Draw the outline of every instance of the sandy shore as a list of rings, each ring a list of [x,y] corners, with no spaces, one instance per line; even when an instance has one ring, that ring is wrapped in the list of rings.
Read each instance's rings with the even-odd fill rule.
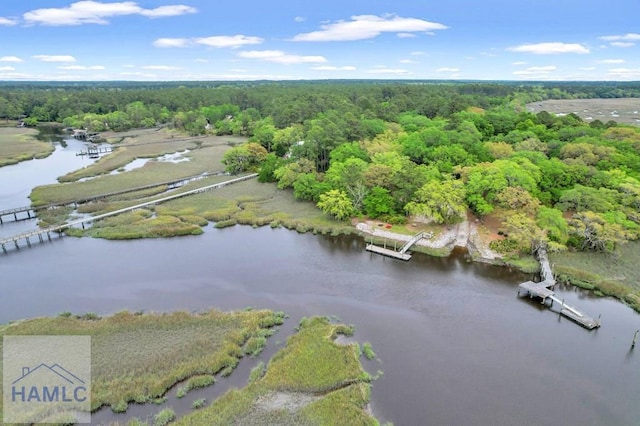
[[[440,233],[436,235],[431,235],[418,241],[415,245],[433,249],[446,249],[450,252],[456,247],[462,247],[466,248],[476,261],[495,263],[501,260],[502,256],[489,248],[488,242],[484,241],[478,231],[478,224],[466,220],[458,224],[449,226]],[[410,235],[395,233],[378,227],[373,222],[361,222],[356,225],[357,229],[364,234],[380,238],[385,238],[396,241],[405,242],[409,241],[413,237]]]

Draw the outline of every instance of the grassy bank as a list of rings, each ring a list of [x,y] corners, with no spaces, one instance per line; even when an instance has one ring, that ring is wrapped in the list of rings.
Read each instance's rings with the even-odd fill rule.
[[[92,227],[85,230],[79,229],[70,229],[66,234],[74,236],[87,236],[111,239],[122,239],[164,237],[184,235],[196,235],[202,233],[202,227],[211,222],[218,222],[221,227],[242,224],[256,226],[270,225],[275,228],[281,226],[301,232],[311,232],[327,234],[353,233],[357,232],[350,224],[337,221],[325,215],[312,203],[295,200],[291,192],[278,190],[274,185],[260,183],[255,180],[249,180],[214,190],[174,200],[144,209],[112,217],[96,222]],[[119,209],[136,204],[160,198],[163,194],[137,199],[128,194],[105,200],[80,206],[79,213],[98,214]],[[182,192],[230,179],[230,176],[213,176],[184,186],[171,194]],[[49,224],[54,220],[60,222],[62,216],[56,209],[43,213],[54,215],[52,219],[41,215],[42,225]]]
[[[54,150],[54,146],[50,143],[37,140],[35,136],[39,133],[35,129],[11,127],[0,127],[0,167],[37,158],[44,158],[51,154]]]
[[[553,265],[554,272],[559,280],[570,283],[583,288],[593,290],[599,294],[615,297],[628,304],[640,313],[640,268],[638,268],[638,259],[640,259],[640,242],[634,241],[619,245],[615,252],[611,253],[589,252],[571,252],[551,253],[549,257]]]
[[[3,335],[91,335],[92,342],[92,410],[107,405],[116,411],[125,411],[129,402],[143,403],[161,397],[174,385],[192,377],[211,376],[217,373],[228,374],[234,369],[240,359],[250,349],[256,352],[255,341],[264,342],[265,338],[271,335],[274,327],[282,323],[284,316],[268,311],[227,312],[211,311],[199,314],[180,312],[169,314],[138,314],[123,312],[101,319],[92,314],[78,318],[67,313],[55,318],[43,318],[21,321],[0,327],[0,350]],[[3,400],[0,396],[0,413]]]
[[[364,371],[360,362],[360,352],[357,344],[341,346],[332,341],[340,334],[352,334],[352,329],[343,325],[332,324],[325,318],[316,317],[302,321],[298,332],[289,338],[286,346],[273,357],[265,370],[252,375],[254,380],[245,388],[228,392],[210,405],[179,420],[176,424],[185,425],[274,425],[331,425],[335,424],[362,425],[374,425],[379,423],[367,411],[370,394],[370,376]]]

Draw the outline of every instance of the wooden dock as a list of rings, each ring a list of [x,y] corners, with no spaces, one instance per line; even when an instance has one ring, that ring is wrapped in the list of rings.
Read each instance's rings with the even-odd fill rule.
[[[175,189],[185,185],[210,176],[219,176],[227,174],[221,170],[217,172],[208,172],[197,175],[190,176],[170,181],[166,181],[132,188],[88,197],[71,200],[65,202],[39,206],[27,206],[8,209],[0,211],[0,225],[3,224],[7,216],[15,221],[27,220],[36,218],[38,211],[70,206],[77,208],[78,205],[128,193],[164,186],[169,190]]]
[[[535,297],[541,299],[541,303],[546,305],[547,300],[551,300],[551,307],[555,303],[561,304],[560,314],[572,320],[578,324],[590,330],[596,328],[600,327],[600,319],[593,319],[574,307],[567,305],[564,301],[557,298],[553,289],[556,283],[545,249],[538,250],[538,256],[541,266],[541,275],[544,281],[538,282],[529,281],[519,284],[518,295],[523,290],[531,298]]]
[[[24,207],[14,208],[0,211],[0,224],[3,224],[3,216],[13,216],[14,221],[27,220],[31,219],[35,217],[35,209],[29,205]],[[18,215],[26,212],[26,217],[18,217]]]
[[[87,156],[90,158],[99,158],[99,155],[113,152],[113,147],[109,146],[105,146],[107,147],[89,147],[88,146],[87,151],[82,151],[78,153],[76,153],[76,156]]]
[[[369,244],[365,247],[367,251],[386,256],[406,261],[410,260],[411,256],[410,254],[400,253],[397,251],[374,245],[375,244]]]
[[[0,247],[4,253],[8,253],[8,248],[12,243],[18,251],[20,248],[20,242],[26,243],[26,245],[30,247],[33,239],[37,237],[40,242],[44,242],[44,237],[51,241],[51,233],[58,233],[61,237],[65,229],[76,226],[83,226],[87,223],[91,223],[104,218],[143,208],[149,206],[183,197],[217,189],[232,184],[255,178],[259,175],[254,173],[215,184],[209,185],[158,199],[135,205],[114,211],[94,216],[87,217],[73,221],[46,228],[33,230],[10,237],[0,239]]]
[[[420,240],[425,237],[425,232],[421,232],[415,235],[400,248],[400,250],[396,250],[396,243],[394,243],[394,249],[387,248],[386,243],[386,239],[383,247],[378,246],[371,243],[366,245],[366,250],[370,252],[406,261],[410,260],[411,255],[406,252],[415,244]]]

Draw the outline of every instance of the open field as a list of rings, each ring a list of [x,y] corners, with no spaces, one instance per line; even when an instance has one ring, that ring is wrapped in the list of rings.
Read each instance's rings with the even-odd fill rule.
[[[208,407],[180,419],[176,424],[181,425],[328,425],[338,424],[353,425],[374,425],[379,423],[368,413],[367,406],[370,396],[370,375],[364,371],[360,362],[361,351],[357,343],[339,345],[333,341],[340,335],[354,333],[350,327],[330,323],[326,318],[302,319],[299,331],[288,339],[286,347],[274,355],[262,377],[257,373],[250,384],[242,389],[229,391]]]
[[[283,323],[284,314],[267,311],[248,311],[228,313],[214,310],[197,314],[178,312],[170,314],[138,314],[123,312],[101,319],[91,314],[77,317],[67,313],[54,318],[41,318],[21,321],[6,325],[0,325],[0,350],[3,335],[90,335],[92,339],[92,410],[107,405],[118,411],[125,411],[129,402],[143,403],[161,397],[174,385],[192,377],[210,377],[217,373],[228,374],[233,370],[242,356],[262,348],[254,342],[262,342],[274,332],[273,327]],[[0,396],[0,413],[3,400]]]
[[[36,158],[44,158],[51,154],[54,150],[54,146],[50,143],[37,140],[35,136],[39,133],[35,129],[11,127],[0,127],[0,167]]]
[[[640,98],[617,98],[613,99],[578,99],[556,100],[548,100],[526,104],[527,111],[535,113],[542,111],[546,111],[552,114],[565,114],[574,113],[587,122],[598,120],[605,123],[611,120],[621,123],[640,126]]]

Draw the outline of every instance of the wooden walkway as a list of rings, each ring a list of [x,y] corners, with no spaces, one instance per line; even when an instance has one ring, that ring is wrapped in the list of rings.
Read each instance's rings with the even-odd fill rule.
[[[41,206],[27,206],[9,209],[0,211],[0,225],[4,223],[3,220],[6,220],[6,216],[10,216],[16,221],[32,219],[36,217],[38,211],[63,207],[68,206],[72,206],[76,207],[77,205],[128,193],[149,189],[161,186],[166,186],[169,190],[177,188],[198,180],[211,176],[220,176],[227,173],[218,171],[220,172],[207,172],[202,174],[190,176],[170,181],[161,182],[123,190],[82,198],[71,200],[65,202],[52,204]],[[18,217],[25,212],[26,217]]]
[[[414,236],[399,249],[401,250],[396,250],[395,243],[393,250],[386,247],[386,239],[383,247],[378,246],[371,243],[366,245],[366,250],[371,252],[398,259],[402,260],[407,261],[411,258],[411,255],[406,253],[412,246],[420,240],[425,237],[425,232],[420,232]]]
[[[545,248],[538,249],[538,257],[541,267],[541,275],[544,281],[538,282],[529,281],[519,284],[518,294],[520,294],[522,289],[531,298],[535,297],[542,299],[541,303],[546,305],[547,300],[551,300],[551,307],[555,302],[561,305],[560,314],[569,318],[580,325],[590,330],[596,328],[600,327],[600,319],[595,320],[574,307],[567,305],[564,301],[557,298],[553,289],[556,283],[548,258]]]
[[[81,151],[78,153],[76,153],[76,156],[87,156],[90,158],[97,158],[102,154],[110,153],[113,152],[113,147],[109,146],[105,147],[90,147],[85,151]]]
[[[223,182],[206,186],[192,190],[150,201],[114,211],[94,216],[87,217],[62,224],[19,234],[8,238],[0,239],[0,246],[5,254],[8,252],[8,246],[14,245],[16,249],[20,249],[20,242],[26,243],[30,247],[33,239],[38,238],[38,241],[43,242],[45,237],[51,242],[51,233],[56,233],[61,236],[65,229],[76,226],[84,226],[84,224],[93,222],[108,217],[120,214],[183,197],[200,193],[220,188],[232,184],[255,178],[259,174],[251,174]]]

